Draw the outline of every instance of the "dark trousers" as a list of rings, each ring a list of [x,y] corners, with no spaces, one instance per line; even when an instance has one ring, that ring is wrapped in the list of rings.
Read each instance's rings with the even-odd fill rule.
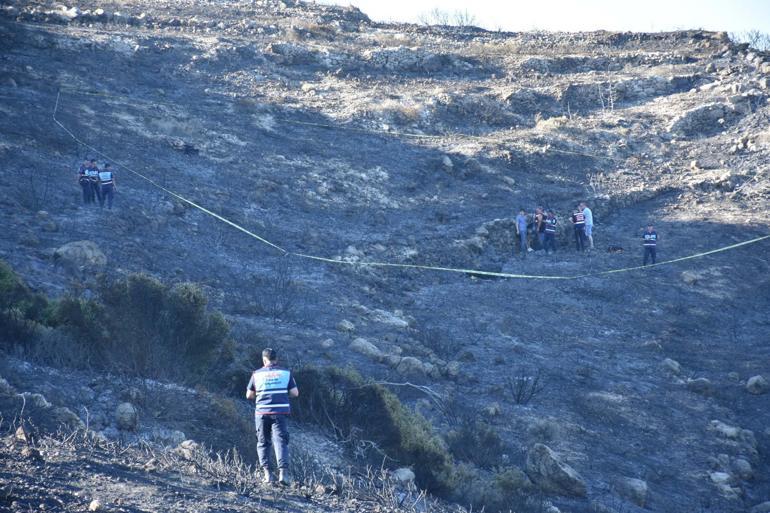
[[[656,246],[644,246],[643,265],[647,265],[648,257],[651,258],[651,263],[654,264],[656,263]]]
[[[288,450],[289,438],[287,415],[256,415],[257,450],[260,466],[264,469],[269,468],[270,454],[271,444],[275,452],[278,469],[287,469],[289,460],[289,452]]]
[[[544,240],[543,245],[546,252],[547,253],[556,251],[555,233],[544,233]]]
[[[91,181],[92,191],[92,197],[95,196],[98,200],[100,204],[102,203],[101,190],[100,184],[98,182],[94,181],[92,183]],[[92,202],[94,201],[92,198]]]
[[[574,225],[576,247],[577,251],[584,251],[586,242],[585,228],[584,225]]]
[[[114,194],[114,185],[112,184],[101,185],[101,192],[99,198],[99,202],[101,207],[103,207],[106,199],[108,209],[112,209]]]
[[[83,203],[88,204],[93,202],[93,189],[91,183],[88,181],[80,181],[79,183],[82,189],[83,195]]]

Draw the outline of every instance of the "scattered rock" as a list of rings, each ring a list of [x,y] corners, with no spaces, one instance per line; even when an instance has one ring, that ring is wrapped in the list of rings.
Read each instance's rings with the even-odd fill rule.
[[[422,376],[427,375],[431,370],[425,366],[427,365],[417,358],[412,356],[408,356],[400,359],[396,369],[400,373],[409,376]]]
[[[336,327],[338,331],[345,333],[350,333],[354,331],[355,330],[355,326],[351,321],[347,320],[343,320],[338,323]]]
[[[695,285],[699,279],[699,275],[696,273],[690,270],[681,272],[681,277],[683,282],[688,285]]]
[[[193,459],[196,453],[200,451],[200,447],[199,444],[192,440],[185,440],[176,447],[175,452],[180,456],[185,459],[189,460]]]
[[[333,339],[329,338],[325,339],[320,344],[323,349],[331,349],[335,344]]]
[[[53,260],[56,265],[60,265],[69,271],[78,274],[88,271],[90,273],[101,270],[107,265],[107,259],[105,255],[95,242],[87,240],[69,242],[55,250],[53,256]]]
[[[14,437],[16,441],[24,444],[28,444],[32,443],[32,437],[29,431],[22,425],[17,428],[15,432]]]
[[[758,504],[751,508],[751,513],[770,513],[770,501],[768,501]]]
[[[586,484],[582,477],[571,467],[561,461],[557,454],[545,445],[537,443],[528,451],[526,466],[529,477],[544,490],[558,494],[580,497],[586,497]]]
[[[38,461],[42,461],[43,459],[41,455],[39,450],[31,446],[23,446],[20,452],[22,458],[34,460]]]
[[[714,394],[714,388],[712,382],[706,378],[697,378],[695,379],[689,379],[686,383],[687,388],[691,391],[702,395],[709,396]]]
[[[768,380],[761,375],[756,375],[748,379],[746,384],[746,388],[749,393],[757,395],[764,394],[770,391],[770,383],[768,383]]]
[[[384,359],[384,354],[376,345],[361,337],[360,337],[353,340],[350,345],[350,349],[378,361]]]
[[[128,402],[123,402],[118,405],[115,411],[115,419],[118,429],[129,431],[135,431],[138,426],[138,413],[134,405]]]
[[[675,117],[669,125],[669,132],[677,134],[689,136],[698,135],[707,135],[721,130],[727,120],[731,120],[737,117],[737,113],[731,104],[716,102],[699,106],[689,110]]]
[[[494,417],[499,416],[502,412],[502,407],[498,402],[494,402],[489,405],[483,409],[485,414],[490,417]]]
[[[620,496],[624,497],[638,506],[644,507],[646,502],[648,490],[648,485],[644,480],[633,478],[624,477],[617,481],[615,487]]]
[[[442,166],[447,170],[451,170],[454,166],[452,159],[449,156],[445,155],[442,158]]]
[[[751,480],[754,476],[754,472],[750,462],[743,458],[738,458],[733,461],[733,468],[737,476],[744,480]]]
[[[451,361],[446,364],[445,371],[446,376],[451,379],[455,379],[459,377],[461,370],[461,366],[460,362],[456,361]]]
[[[398,483],[406,485],[414,482],[416,476],[410,468],[403,467],[392,471],[390,475],[392,480]]]
[[[662,362],[662,367],[673,374],[679,375],[681,371],[681,365],[675,360],[669,358],[665,358]]]
[[[50,415],[53,421],[60,426],[64,426],[68,429],[73,429],[84,428],[85,426],[81,419],[70,409],[66,407],[54,407]]]
[[[88,507],[88,511],[94,512],[103,510],[101,502],[97,499],[93,499],[90,503]]]

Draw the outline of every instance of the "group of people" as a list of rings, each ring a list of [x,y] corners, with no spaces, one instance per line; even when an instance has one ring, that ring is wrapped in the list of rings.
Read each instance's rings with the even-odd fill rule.
[[[110,163],[105,163],[101,170],[97,165],[95,159],[90,158],[85,160],[79,169],[77,178],[82,190],[84,204],[95,204],[98,199],[100,207],[104,207],[106,201],[108,209],[112,208],[114,196],[116,189],[115,177]]]
[[[546,254],[556,253],[556,237],[559,223],[554,210],[538,206],[530,218],[525,208],[521,208],[515,220],[516,234],[519,240],[520,254],[524,259],[529,251],[544,250]],[[593,233],[593,216],[592,212],[585,202],[581,202],[576,208],[571,217],[574,233],[576,248],[580,252],[594,248]]]
[[[543,250],[547,256],[556,252],[556,239],[559,223],[554,210],[539,206],[535,209],[534,214],[530,216],[525,208],[521,208],[515,220],[515,227],[516,235],[519,241],[520,257],[525,259],[528,252]],[[593,236],[594,220],[593,213],[586,202],[580,202],[571,214],[570,219],[573,229],[576,251],[581,252],[595,249]],[[643,234],[642,239],[644,251],[643,265],[647,265],[649,260],[655,265],[658,236],[652,224],[649,224]]]

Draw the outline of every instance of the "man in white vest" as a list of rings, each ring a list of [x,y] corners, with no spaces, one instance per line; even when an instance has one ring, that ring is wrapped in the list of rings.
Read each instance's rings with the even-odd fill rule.
[[[265,348],[262,353],[263,367],[253,372],[246,391],[246,398],[250,400],[255,399],[255,419],[257,439],[257,448],[259,463],[263,471],[263,481],[267,483],[272,482],[272,475],[270,471],[270,449],[271,443],[275,452],[279,474],[279,483],[288,485],[290,481],[288,473],[289,454],[288,450],[289,438],[287,418],[290,413],[289,397],[295,398],[299,396],[299,391],[292,375],[289,370],[278,367],[276,351],[270,348]]]

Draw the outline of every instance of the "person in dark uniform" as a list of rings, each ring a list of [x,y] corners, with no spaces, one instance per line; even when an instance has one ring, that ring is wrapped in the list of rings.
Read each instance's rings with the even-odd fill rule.
[[[656,263],[656,254],[658,235],[651,222],[647,227],[643,234],[642,239],[644,251],[643,258],[643,265],[647,265],[648,261],[648,257],[653,265]]]
[[[256,399],[255,417],[259,465],[263,470],[263,481],[267,483],[272,481],[269,463],[269,452],[271,443],[275,452],[279,474],[279,483],[288,485],[290,481],[288,474],[289,454],[288,450],[289,436],[287,418],[290,413],[289,397],[295,398],[299,396],[299,392],[291,371],[277,366],[277,356],[276,351],[270,348],[265,348],[262,353],[263,367],[253,372],[247,387],[246,396],[247,400]]]
[[[545,227],[544,240],[544,247],[546,254],[555,253],[556,251],[556,244],[555,240],[556,236],[558,222],[553,210],[548,210],[544,223]]]
[[[86,159],[80,166],[77,174],[78,183],[81,187],[83,195],[83,203],[88,204],[93,202],[93,189],[87,172],[90,166],[90,160]]]
[[[585,216],[581,209],[576,209],[572,215],[572,220],[574,231],[576,247],[577,251],[584,252],[586,244],[585,225]]]
[[[94,203],[97,198],[101,204],[101,193],[99,185],[99,170],[96,163],[96,159],[90,159],[88,166],[86,170],[86,175],[89,183],[91,187],[91,200],[90,202]]]

